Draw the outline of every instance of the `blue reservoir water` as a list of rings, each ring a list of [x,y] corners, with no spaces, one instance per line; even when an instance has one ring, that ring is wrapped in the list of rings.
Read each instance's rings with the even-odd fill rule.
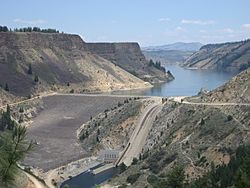
[[[200,90],[202,88],[209,90],[211,90],[217,88],[217,87],[222,85],[232,78],[236,73],[232,73],[220,72],[204,70],[193,70],[185,69],[181,67],[177,66],[170,66],[166,67],[166,69],[171,71],[175,78],[174,80],[170,82],[157,85],[156,84],[153,88],[140,90],[120,91],[113,92],[112,94],[138,95],[153,96],[189,96],[196,95]]]

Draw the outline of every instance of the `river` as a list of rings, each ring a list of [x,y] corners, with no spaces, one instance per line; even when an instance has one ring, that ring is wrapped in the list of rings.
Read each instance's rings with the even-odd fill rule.
[[[218,72],[214,71],[202,70],[194,70],[186,69],[178,66],[170,65],[172,66],[167,66],[166,69],[171,71],[175,78],[173,81],[166,83],[155,85],[153,88],[141,90],[119,91],[112,92],[112,94],[124,94],[133,95],[156,96],[190,96],[195,95],[199,92],[201,88],[203,88],[207,90],[211,90],[216,88],[222,85],[230,79],[236,74],[234,73]]]
[[[209,90],[214,89],[222,85],[230,79],[236,74],[234,73],[229,73],[212,71],[200,70],[191,70],[182,68],[178,66],[169,66],[165,68],[170,71],[175,76],[174,80],[170,82],[157,85],[152,88],[143,90],[138,90],[122,91],[112,92],[112,94],[138,95],[151,96],[189,96],[196,95],[200,90],[202,88]],[[111,178],[111,177],[116,174],[116,169],[111,169],[94,176],[89,172],[84,172],[78,176],[71,179],[67,181],[62,184],[61,188],[63,188],[64,185],[69,184],[71,188],[92,188],[95,184],[99,184]]]

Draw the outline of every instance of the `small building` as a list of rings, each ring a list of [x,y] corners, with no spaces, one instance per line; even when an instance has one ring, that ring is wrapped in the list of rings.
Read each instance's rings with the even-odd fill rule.
[[[101,152],[100,150],[99,156],[99,160],[104,163],[113,163],[117,161],[119,157],[119,151],[115,150],[102,150]]]

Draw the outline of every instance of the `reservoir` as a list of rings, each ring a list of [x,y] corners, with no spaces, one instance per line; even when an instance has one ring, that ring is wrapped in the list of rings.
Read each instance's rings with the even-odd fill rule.
[[[208,90],[212,90],[222,85],[232,78],[236,73],[221,72],[206,70],[192,70],[183,68],[176,65],[166,66],[166,70],[170,70],[170,72],[174,75],[175,79],[173,81],[166,83],[156,85],[152,88],[143,90],[117,91],[111,93],[114,94],[137,95],[152,96],[190,96],[195,95],[199,92],[201,88]]]

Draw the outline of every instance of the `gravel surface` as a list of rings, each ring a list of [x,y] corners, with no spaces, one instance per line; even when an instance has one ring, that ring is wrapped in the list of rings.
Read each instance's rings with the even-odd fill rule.
[[[80,159],[89,155],[81,147],[76,136],[77,129],[84,123],[90,120],[91,115],[93,117],[107,109],[116,106],[119,101],[122,102],[126,99],[125,97],[103,96],[73,96],[57,95],[55,96],[50,96],[42,99],[44,103],[44,108],[33,120],[33,122],[28,130],[28,137],[36,141],[38,144],[34,150],[28,156],[23,163],[31,166],[40,168],[46,171],[59,167],[68,163]]]

